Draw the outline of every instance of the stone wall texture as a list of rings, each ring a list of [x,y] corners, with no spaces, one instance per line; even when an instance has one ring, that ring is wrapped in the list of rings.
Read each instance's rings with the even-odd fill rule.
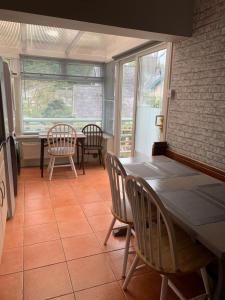
[[[172,61],[171,84],[171,88],[175,90],[175,96],[169,101],[169,111],[168,118],[167,139],[170,149],[178,153],[203,162],[220,169],[225,170],[225,0],[197,0],[195,6],[193,29],[193,36],[183,40],[174,44]]]

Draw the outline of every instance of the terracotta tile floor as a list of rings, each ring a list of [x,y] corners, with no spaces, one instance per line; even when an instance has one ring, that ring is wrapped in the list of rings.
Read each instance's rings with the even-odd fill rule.
[[[87,166],[86,175],[79,175],[77,179],[73,178],[73,173],[66,169],[61,168],[54,170],[54,178],[50,183],[46,175],[42,180],[39,168],[23,168],[19,180],[19,190],[16,213],[13,219],[7,222],[4,251],[0,268],[0,300],[41,300],[45,299],[72,300],[129,300],[155,300],[159,298],[161,280],[158,274],[146,267],[137,271],[129,286],[128,292],[124,293],[121,288],[121,271],[123,258],[124,238],[116,238],[111,235],[107,246],[102,245],[105,235],[112,218],[109,208],[110,204],[110,190],[106,171],[98,165]],[[193,296],[202,287],[197,275],[178,282],[186,292],[187,296]],[[177,300],[176,296],[170,291],[168,300]],[[133,257],[129,256],[129,265]]]

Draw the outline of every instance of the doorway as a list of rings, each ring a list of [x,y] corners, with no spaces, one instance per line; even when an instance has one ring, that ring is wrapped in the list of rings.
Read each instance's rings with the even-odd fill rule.
[[[118,101],[117,118],[119,125],[116,131],[116,152],[120,157],[141,156],[151,156],[153,143],[165,139],[167,104],[167,89],[169,72],[170,45],[165,43],[146,50],[118,63],[118,69],[117,73],[118,79]]]

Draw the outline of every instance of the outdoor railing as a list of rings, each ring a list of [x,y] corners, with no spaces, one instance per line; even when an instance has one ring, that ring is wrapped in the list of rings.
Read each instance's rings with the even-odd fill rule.
[[[26,116],[23,120],[23,129],[24,133],[28,133],[32,134],[41,132],[46,131],[52,126],[57,123],[64,123],[71,124],[78,131],[80,131],[83,127],[89,123],[93,123],[99,126],[102,126],[102,120],[98,118],[79,118],[81,119],[75,118],[26,118]],[[120,150],[121,156],[129,156],[132,146],[132,120],[128,118],[127,119],[123,119],[121,123],[121,129]]]
[[[26,133],[36,133],[46,131],[52,126],[58,123],[66,123],[72,125],[78,131],[79,131],[86,125],[90,123],[93,123],[99,126],[103,125],[102,124],[102,120],[98,118],[79,118],[81,119],[75,118],[25,118],[23,120],[23,131]]]

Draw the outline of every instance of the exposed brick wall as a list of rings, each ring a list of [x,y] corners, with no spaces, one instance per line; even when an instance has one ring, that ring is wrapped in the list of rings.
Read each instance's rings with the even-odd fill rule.
[[[174,44],[171,80],[171,88],[175,90],[175,98],[170,100],[169,107],[167,139],[171,150],[206,163],[212,166],[225,170],[225,0],[201,0],[196,1],[194,18],[193,32],[193,36],[182,41]]]

